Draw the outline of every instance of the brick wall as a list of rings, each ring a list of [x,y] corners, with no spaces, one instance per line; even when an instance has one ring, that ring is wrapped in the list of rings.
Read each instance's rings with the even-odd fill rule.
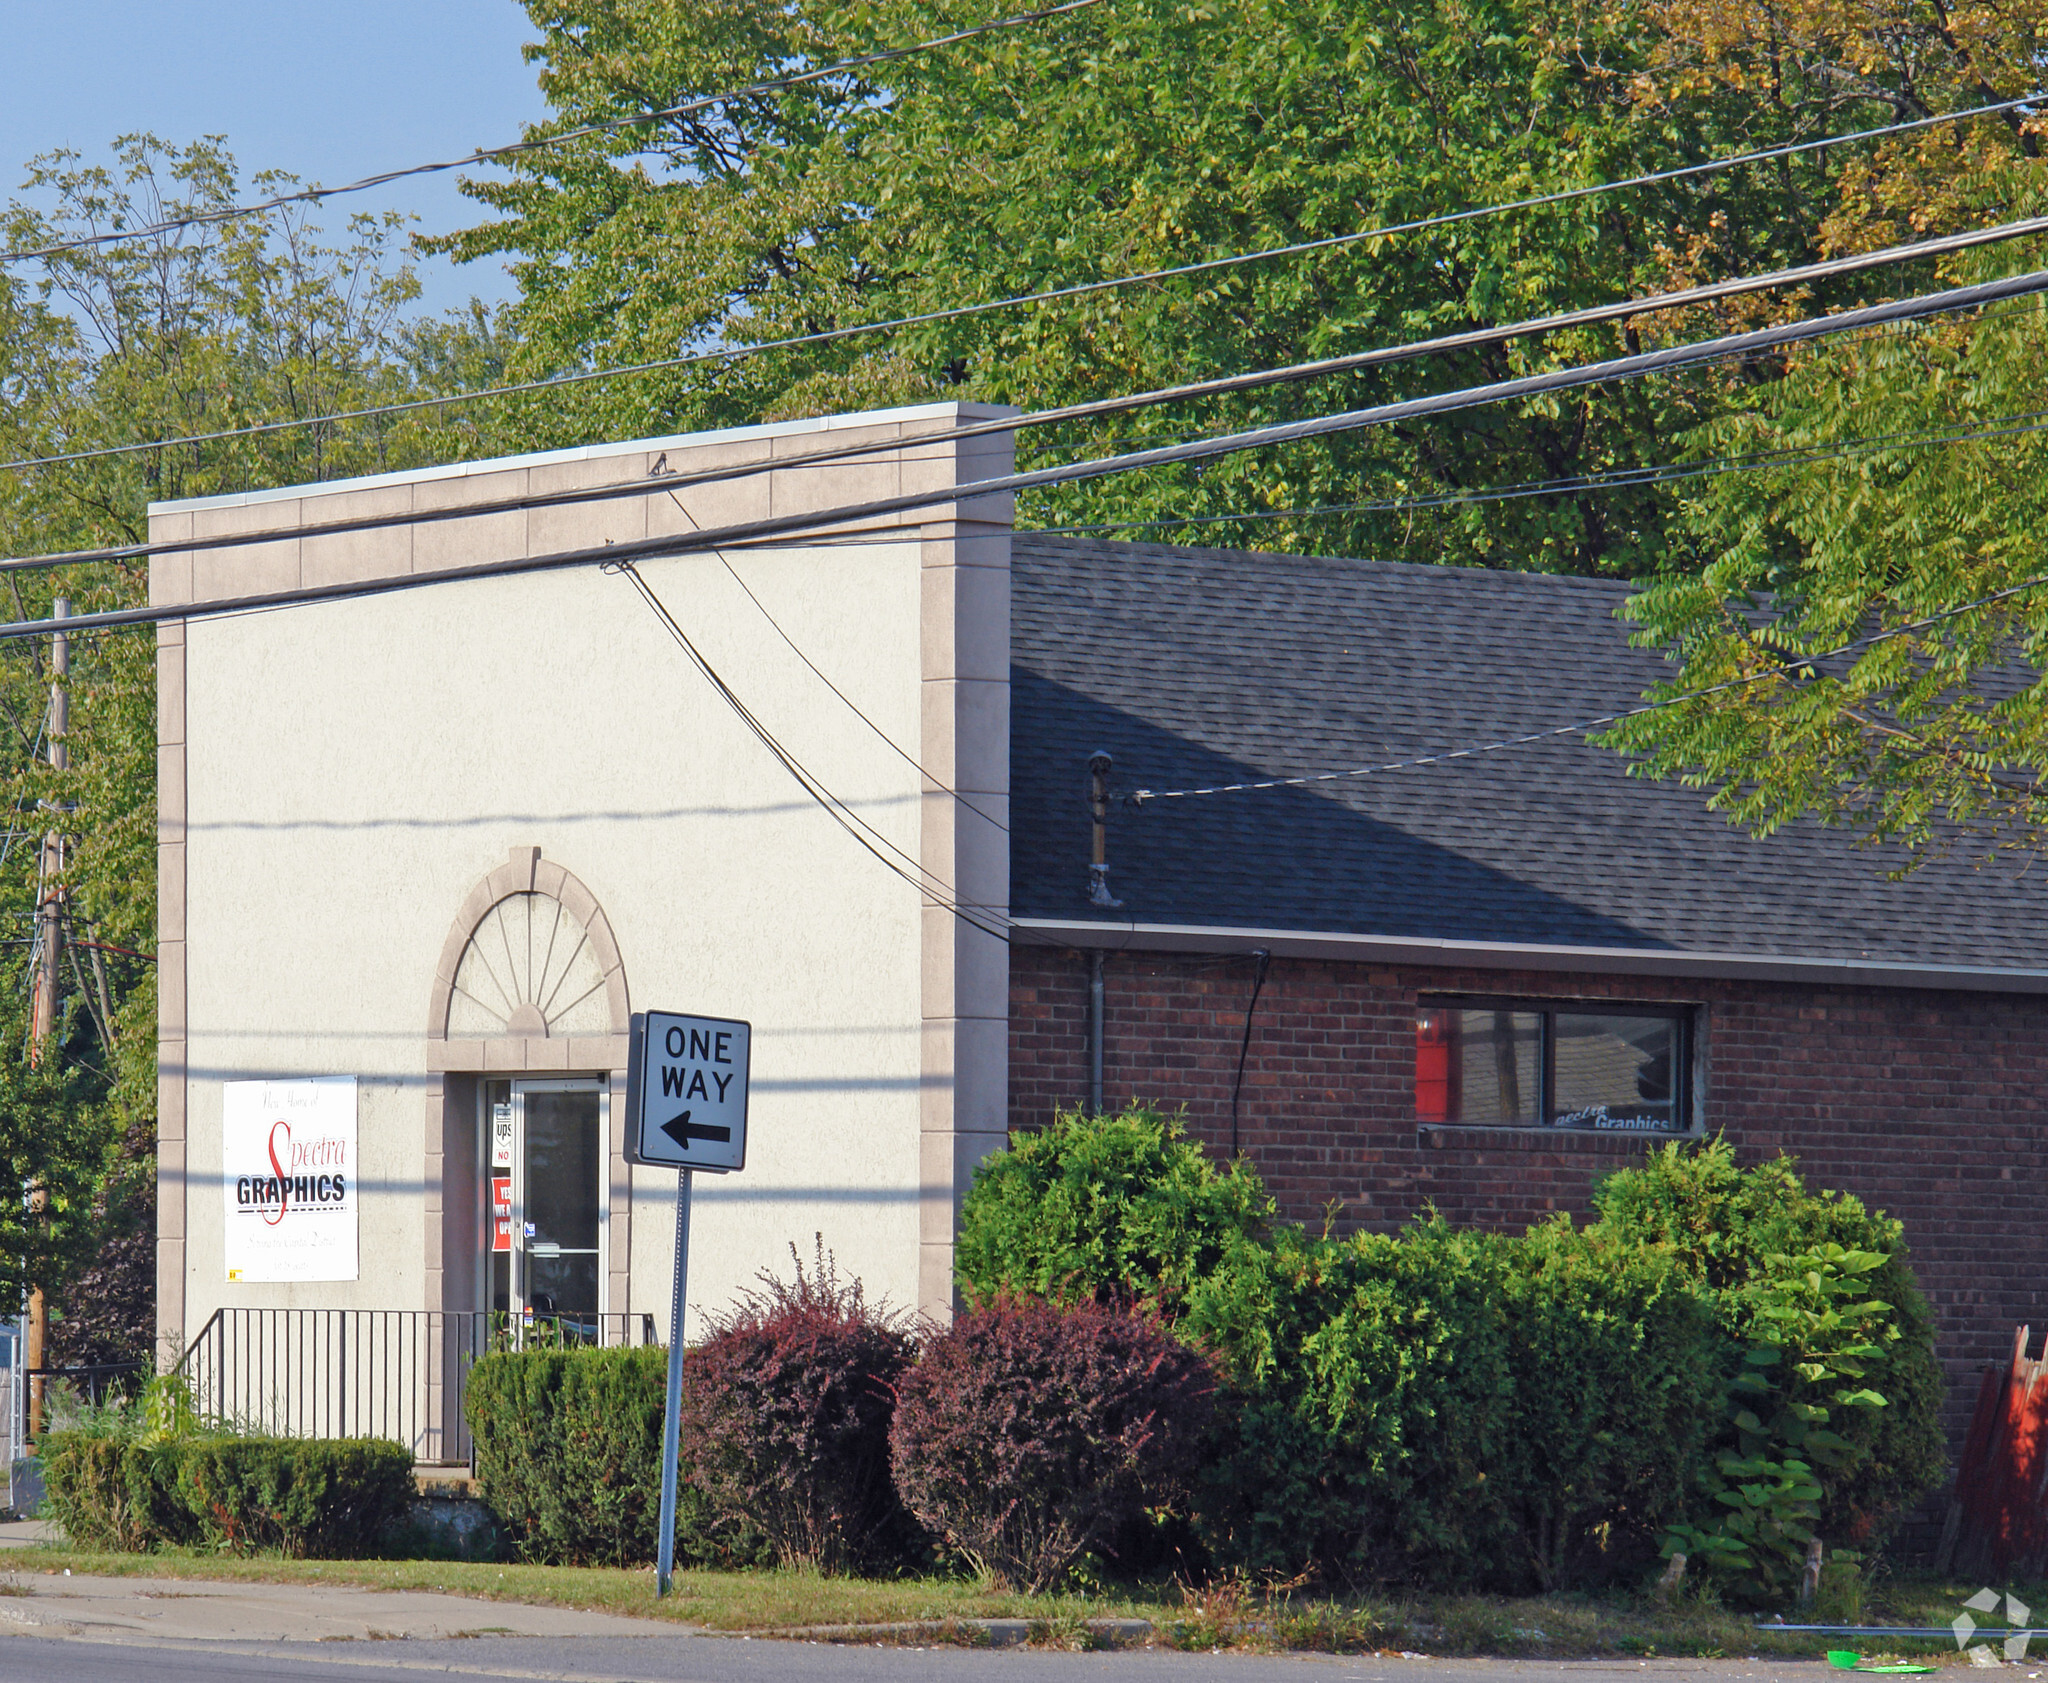
[[[1554,1209],[1585,1213],[1594,1178],[1639,1156],[1640,1142],[1601,1136],[1498,1135],[1451,1128],[1420,1132],[1414,1116],[1414,1020],[1418,994],[1441,991],[1697,1004],[1706,1081],[1703,1119],[1749,1160],[1785,1149],[1800,1157],[1810,1184],[1843,1189],[1902,1218],[1918,1275],[1938,1320],[1940,1356],[1950,1376],[1950,1437],[1959,1443],[1982,1363],[2007,1355],[2015,1323],[2048,1323],[2048,1226],[2037,1168],[2048,1140],[2048,999],[1988,994],[1363,966],[1274,959],[1258,1006],[1239,1099],[1239,1139],[1290,1218],[1319,1223],[1332,1200],[1341,1201],[1338,1228],[1398,1226],[1431,1200],[1454,1222],[1519,1230]],[[1105,1099],[1112,1107],[1137,1097],[1185,1109],[1191,1132],[1227,1151],[1231,1133],[1231,1093],[1256,962],[1123,954],[1106,959]],[[1011,965],[1011,1125],[1033,1128],[1086,1093],[1087,959],[1077,953],[1017,947]]]

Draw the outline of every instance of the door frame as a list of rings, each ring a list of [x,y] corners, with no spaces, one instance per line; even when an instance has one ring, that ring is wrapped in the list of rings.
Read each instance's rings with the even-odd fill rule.
[[[477,1294],[480,1308],[491,1309],[493,1267],[491,1181],[497,1171],[491,1163],[491,1087],[502,1080],[508,1084],[513,1112],[512,1193],[507,1312],[515,1326],[523,1322],[526,1305],[523,1268],[526,1209],[525,1180],[525,1095],[535,1092],[588,1092],[597,1095],[597,1181],[593,1190],[597,1211],[597,1313],[600,1318],[609,1312],[611,1187],[610,1163],[611,1123],[611,1080],[607,1074],[527,1076],[486,1074],[477,1080],[480,1217],[476,1231],[481,1261]]]

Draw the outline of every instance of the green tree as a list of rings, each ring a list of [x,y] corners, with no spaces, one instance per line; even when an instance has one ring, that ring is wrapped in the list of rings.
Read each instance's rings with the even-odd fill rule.
[[[1138,0],[985,37],[842,79],[537,149],[471,191],[500,214],[446,249],[517,258],[522,372],[539,373],[731,348],[1513,200],[1888,114],[1881,89],[1831,103],[1761,102],[1710,78],[1656,83],[1648,14],[1638,0],[1408,0],[1364,10],[1332,0],[1264,0],[1224,12],[1185,0]],[[524,437],[541,444],[948,396],[1041,406],[1350,351],[1799,260],[1817,251],[1838,193],[1823,156],[1051,303],[595,384],[523,414]],[[1665,457],[1671,439],[1724,406],[1727,377],[1700,373],[1031,496],[1025,522],[1191,516],[1456,493],[1510,482],[1551,481]],[[734,1],[685,13],[658,0],[534,0],[542,87],[557,112],[535,136],[658,108],[775,72],[928,36],[966,14],[901,0]],[[1519,499],[1206,530],[1223,541],[1640,575],[1664,557],[1667,491],[1560,489]],[[1701,324],[1652,320],[1027,436],[1032,462],[1411,395],[1642,347]]]
[[[1713,789],[1712,804],[1759,836],[1806,816],[1889,846],[1879,858],[1901,871],[1941,847],[2034,850],[2048,821],[2048,681],[2042,677],[2048,622],[2048,452],[2037,418],[2048,405],[2048,321],[2038,300],[2022,300],[1967,320],[1906,327],[1792,358],[1784,377],[1693,436],[1691,451],[1704,458],[1760,457],[1749,469],[1701,478],[1678,523],[1691,558],[1629,603],[1639,640],[1666,648],[1673,673],[1652,695],[1668,704],[1617,726],[1605,740],[1636,757],[1637,769]],[[2043,246],[1968,264],[1962,275],[2010,273],[2041,262]]]
[[[1654,44],[1637,88],[1653,104],[1729,95],[1771,127],[1809,133],[1827,130],[1847,111],[1884,111],[1890,120],[1911,120],[2027,96],[2039,90],[2048,34],[2048,4],[2041,0],[1913,0],[1881,6],[1866,0],[1648,0]],[[1972,183],[2041,155],[2039,122],[2014,109],[1985,122],[1930,128],[1892,137],[1841,161],[1835,199],[1821,233],[1829,249],[1871,249],[1934,230],[1970,224],[1981,212]]]

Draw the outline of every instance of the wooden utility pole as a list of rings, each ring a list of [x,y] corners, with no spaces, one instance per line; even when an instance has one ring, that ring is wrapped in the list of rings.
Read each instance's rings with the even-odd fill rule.
[[[40,1066],[59,1025],[60,968],[64,921],[66,842],[60,826],[61,804],[49,803],[53,823],[44,835],[39,864],[38,941],[31,1023],[31,1059]],[[42,1436],[45,1380],[33,1371],[46,1365],[47,1306],[43,1287],[38,1283],[30,1291],[27,1309],[26,1366],[32,1373],[28,1388],[29,1436],[32,1441]],[[57,771],[67,770],[69,635],[53,632],[48,737],[50,766]],[[47,1209],[47,1189],[38,1181],[28,1188],[32,1216]],[[59,596],[53,604],[53,622],[70,617],[70,601]]]

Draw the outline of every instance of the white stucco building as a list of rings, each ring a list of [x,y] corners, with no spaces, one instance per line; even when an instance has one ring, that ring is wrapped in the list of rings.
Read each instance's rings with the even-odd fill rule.
[[[782,765],[699,670],[627,577],[595,565],[468,579],[163,626],[160,635],[161,1154],[158,1328],[170,1353],[226,1309],[522,1310],[667,1321],[674,1177],[627,1167],[620,1146],[629,1012],[651,1006],[743,1018],[754,1024],[751,1142],[743,1175],[698,1179],[690,1303],[715,1308],[818,1234],[875,1297],[934,1313],[948,1307],[955,1212],[973,1165],[1005,1130],[1006,951],[939,901],[1007,908],[1009,503],[983,498],[760,547],[641,560],[640,576],[764,728],[871,832],[863,844]],[[153,507],[152,540],[224,543],[154,558],[152,602],[197,607],[269,591],[358,584],[850,505],[1009,472],[1009,437],[917,443],[991,411],[945,405],[551,453]],[[228,1084],[355,1078],[354,1278],[230,1279],[226,1234],[249,1213],[222,1135]],[[388,523],[322,536],[317,527],[371,517]]]

